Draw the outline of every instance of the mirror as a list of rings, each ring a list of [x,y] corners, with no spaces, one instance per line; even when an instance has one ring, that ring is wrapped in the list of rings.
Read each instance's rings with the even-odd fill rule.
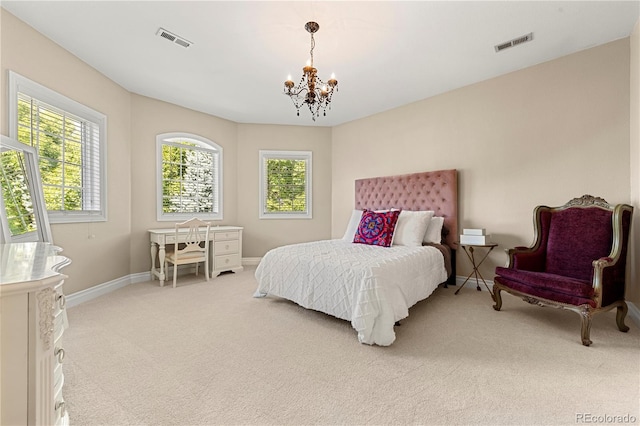
[[[0,243],[25,242],[39,241],[44,242],[52,242],[51,232],[44,200],[36,150],[32,147],[0,134]]]

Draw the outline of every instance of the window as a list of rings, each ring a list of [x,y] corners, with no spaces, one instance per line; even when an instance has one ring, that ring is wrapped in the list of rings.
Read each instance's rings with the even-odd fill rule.
[[[9,72],[9,91],[10,137],[37,149],[39,156],[39,166],[46,206],[50,223],[106,221],[105,158],[106,130],[106,116],[15,73]]]
[[[260,150],[260,218],[312,218],[311,178],[312,174],[312,151],[268,151]]]
[[[180,221],[195,217],[205,220],[219,220],[223,219],[222,210],[222,147],[207,139],[196,135],[185,133],[169,133],[158,135],[156,139],[157,151],[158,186],[157,199],[157,221]]]

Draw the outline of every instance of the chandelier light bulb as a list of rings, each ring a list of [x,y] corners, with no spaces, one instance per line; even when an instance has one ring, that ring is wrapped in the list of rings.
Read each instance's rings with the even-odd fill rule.
[[[294,87],[295,85],[291,78],[291,75],[288,75],[288,77],[284,84],[285,88],[285,93],[289,94]]]

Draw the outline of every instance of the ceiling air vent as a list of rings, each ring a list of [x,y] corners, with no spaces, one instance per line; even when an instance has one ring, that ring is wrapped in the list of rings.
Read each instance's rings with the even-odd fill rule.
[[[166,30],[160,27],[156,34],[157,35],[170,41],[181,46],[186,48],[192,45],[193,43],[181,37]]]
[[[533,40],[533,33],[529,33],[529,34],[524,35],[503,43],[499,44],[494,47],[496,52],[499,52],[508,48],[513,47],[526,42]]]

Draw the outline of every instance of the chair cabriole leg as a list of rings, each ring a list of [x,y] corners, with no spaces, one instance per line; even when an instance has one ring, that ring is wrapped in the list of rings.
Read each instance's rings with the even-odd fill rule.
[[[581,322],[581,336],[582,344],[589,347],[592,342],[590,339],[591,317],[590,313],[586,310],[580,312]]]
[[[494,284],[493,288],[494,298],[495,303],[492,307],[497,311],[501,310],[502,301],[500,291],[501,293],[501,289]]]
[[[629,331],[629,327],[624,324],[624,320],[627,314],[628,308],[626,302],[624,302],[619,306],[617,307],[616,318],[617,325],[620,331],[625,332]]]

